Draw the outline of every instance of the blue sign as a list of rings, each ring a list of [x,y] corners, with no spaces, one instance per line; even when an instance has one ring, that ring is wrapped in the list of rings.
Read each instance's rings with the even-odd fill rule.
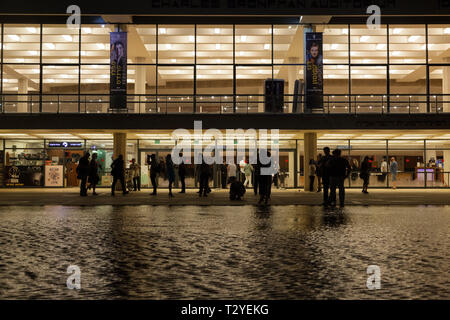
[[[83,146],[82,142],[67,142],[63,141],[65,142],[50,142],[48,143],[48,147],[59,148],[79,148]]]

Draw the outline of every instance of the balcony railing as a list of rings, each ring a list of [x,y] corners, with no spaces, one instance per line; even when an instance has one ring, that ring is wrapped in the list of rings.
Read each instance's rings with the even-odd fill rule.
[[[180,113],[191,114],[195,113],[208,114],[229,114],[233,113],[246,114],[255,114],[265,112],[265,95],[240,94],[235,96],[231,95],[127,95],[127,108],[121,111],[133,114],[175,114]],[[450,112],[450,95],[438,94],[429,95],[421,94],[394,94],[388,95],[378,94],[359,94],[355,95],[335,94],[325,94],[323,100],[323,108],[312,110],[314,114],[406,114],[445,113]],[[29,94],[25,95],[15,94],[4,94],[1,98],[0,112],[5,114],[12,113],[26,114],[49,113],[57,114],[82,113],[113,113],[118,111],[110,109],[110,95],[46,94]],[[278,110],[284,113],[305,113],[304,95],[298,96],[296,106],[293,105],[294,95],[284,95],[284,99],[278,99]]]

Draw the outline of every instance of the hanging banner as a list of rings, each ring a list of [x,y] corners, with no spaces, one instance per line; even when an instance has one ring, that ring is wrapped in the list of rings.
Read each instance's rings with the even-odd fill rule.
[[[110,35],[110,96],[111,94],[110,105],[111,109],[126,109],[127,107],[126,101],[127,87],[127,32],[112,32]]]
[[[305,33],[305,50],[306,48],[305,57],[305,112],[310,112],[314,109],[323,109],[323,62],[322,33]]]

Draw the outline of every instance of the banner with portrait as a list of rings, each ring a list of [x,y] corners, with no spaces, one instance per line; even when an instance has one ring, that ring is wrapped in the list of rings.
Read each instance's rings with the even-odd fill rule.
[[[111,109],[126,109],[127,107],[126,101],[127,87],[127,32],[111,32],[110,35],[110,93],[111,97],[110,104]]]
[[[314,109],[323,109],[323,38],[322,33],[309,32],[311,33],[305,33],[305,42],[304,40],[305,47],[305,95],[305,112],[310,112]]]

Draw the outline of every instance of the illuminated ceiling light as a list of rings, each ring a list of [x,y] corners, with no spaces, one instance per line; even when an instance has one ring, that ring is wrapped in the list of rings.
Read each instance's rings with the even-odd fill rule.
[[[172,63],[176,63],[176,59],[171,59],[171,61]]]
[[[363,59],[363,63],[370,63],[371,60],[369,59]]]
[[[360,42],[366,42],[371,38],[368,36],[361,36],[360,38]]]
[[[216,59],[216,63],[221,63],[221,60],[220,59]]]
[[[393,34],[400,34],[401,33],[403,29],[401,28],[396,28],[393,30]]]
[[[97,43],[96,45],[99,49],[104,50],[105,49],[105,45],[102,43]]]
[[[342,29],[341,32],[343,34],[348,35],[348,28],[344,28],[346,29]]]
[[[20,37],[17,35],[8,35],[9,37],[12,41],[17,41],[15,42],[20,41]]]
[[[86,51],[81,51],[81,56],[85,56],[86,55]]]
[[[47,43],[45,44],[48,49],[54,50],[56,47],[53,43]]]
[[[382,50],[386,48],[386,44],[377,44],[376,49],[378,50]]]
[[[269,50],[270,48],[270,44],[264,44],[264,48],[265,50]]]
[[[445,28],[444,30],[444,34],[450,34],[450,28]]]
[[[100,26],[103,28],[106,26],[103,24]]]
[[[192,36],[189,36],[189,40],[190,42],[194,42],[195,39],[194,36],[190,35]]]
[[[243,56],[244,54],[243,50],[242,52],[241,50],[239,53],[240,56]]]
[[[21,58],[17,58],[19,59],[16,59],[16,62],[22,63],[25,62],[25,59]]]
[[[221,47],[221,45],[220,44],[216,44],[215,47],[216,49],[220,49]]]
[[[36,33],[37,31],[37,29],[33,27],[27,27],[26,29],[31,33]]]
[[[166,28],[161,28],[159,29],[160,33],[161,34],[166,34]]]
[[[62,36],[66,41],[70,42],[74,41],[73,40],[72,36],[68,35],[62,35]]]
[[[47,82],[53,83],[56,81],[53,79],[48,79]]]
[[[272,28],[270,28],[269,30],[268,28],[268,33],[271,34],[272,34]]]
[[[214,31],[215,34],[220,34],[220,29],[219,28],[215,28]]]
[[[419,36],[411,36],[408,38],[408,42],[417,42],[415,41],[419,39]]]
[[[41,71],[38,69],[34,69],[33,68],[32,73],[38,73]]]
[[[247,36],[245,35],[241,35],[241,42],[246,42],[247,38]]]
[[[168,50],[172,49],[172,45],[170,44],[166,44],[166,49]]]
[[[217,70],[218,75],[219,74],[222,73],[222,70]]]
[[[92,29],[88,27],[84,28],[83,27],[83,32],[87,34],[88,34],[92,33]]]
[[[332,44],[331,47],[332,50],[334,50],[338,48],[338,44]]]
[[[180,72],[180,70],[178,69],[175,71],[178,75]]]
[[[262,70],[258,70],[258,74],[262,74]]]
[[[402,53],[399,51],[393,51],[392,54],[394,56],[398,56]]]

